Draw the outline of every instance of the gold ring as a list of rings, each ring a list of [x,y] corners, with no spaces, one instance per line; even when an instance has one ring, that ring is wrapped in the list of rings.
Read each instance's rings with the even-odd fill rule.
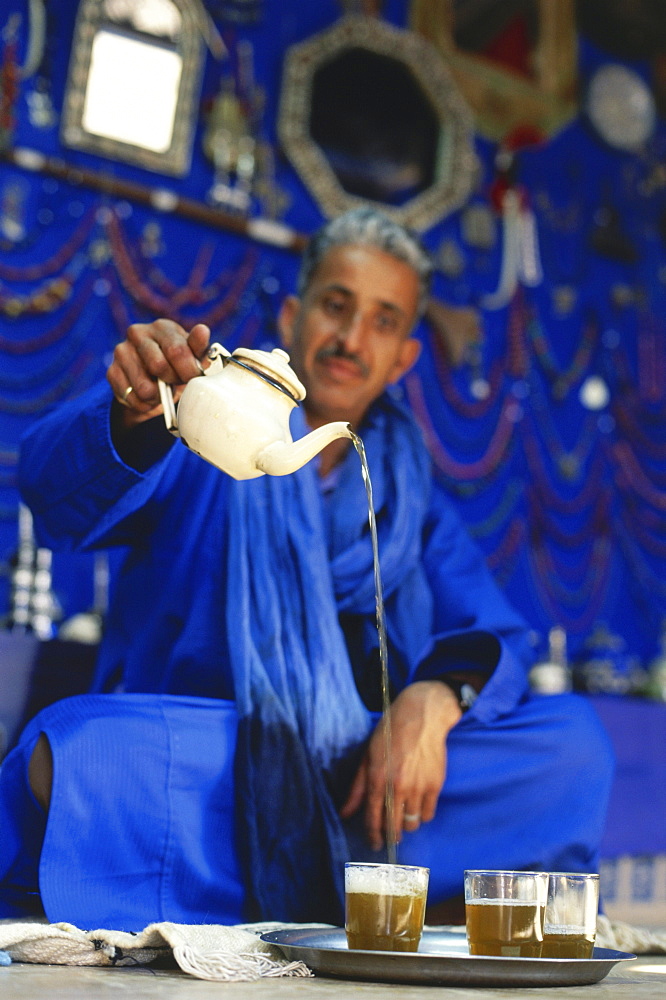
[[[116,395],[115,397],[118,402],[125,407],[129,407],[128,399],[133,390],[131,386],[128,386],[125,390],[121,396]]]

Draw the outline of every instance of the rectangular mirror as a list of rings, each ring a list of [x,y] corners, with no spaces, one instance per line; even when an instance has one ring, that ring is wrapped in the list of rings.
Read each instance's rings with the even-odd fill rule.
[[[192,143],[195,129],[203,58],[203,43],[191,6],[184,0],[81,0],[76,21],[63,113],[61,139],[64,145],[176,176],[184,175],[190,168]]]

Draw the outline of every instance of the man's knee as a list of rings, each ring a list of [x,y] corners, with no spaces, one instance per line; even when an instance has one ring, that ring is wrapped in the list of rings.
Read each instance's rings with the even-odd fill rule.
[[[45,734],[41,732],[30,759],[28,767],[28,776],[30,787],[39,804],[46,812],[49,808],[51,795],[53,774],[53,765],[51,748],[48,739]]]

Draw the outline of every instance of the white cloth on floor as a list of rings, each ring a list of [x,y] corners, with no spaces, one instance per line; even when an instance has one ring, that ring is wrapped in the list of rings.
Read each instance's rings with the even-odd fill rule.
[[[597,922],[597,935],[595,943],[598,947],[608,948],[635,954],[657,954],[666,952],[666,929],[657,929],[631,925],[620,921],[611,921],[606,915],[599,915]]]
[[[258,935],[267,931],[282,928],[285,924],[269,923],[231,926],[215,925],[188,925],[165,922],[151,924],[138,933],[99,929],[84,931],[68,923],[55,923],[0,921],[0,950],[7,952],[13,961],[37,964],[92,966],[116,966],[145,965],[171,955],[181,970],[201,979],[217,981],[252,981],[263,977],[308,976],[313,975],[304,963],[287,960],[279,949],[262,941]]]

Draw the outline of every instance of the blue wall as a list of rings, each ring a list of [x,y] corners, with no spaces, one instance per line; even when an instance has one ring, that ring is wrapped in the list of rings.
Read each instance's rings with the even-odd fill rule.
[[[666,180],[660,171],[666,139],[663,123],[639,156],[606,147],[580,117],[549,141],[517,154],[517,177],[536,216],[544,280],[537,288],[520,288],[508,306],[490,312],[479,304],[499,284],[502,230],[496,215],[496,242],[485,250],[468,242],[462,210],[435,224],[423,237],[436,256],[449,243],[460,256],[460,273],[438,272],[434,294],[450,304],[480,308],[486,337],[477,360],[451,372],[435,331],[422,325],[423,355],[405,390],[427,432],[438,477],[445,483],[498,579],[533,626],[537,645],[554,623],[567,629],[571,654],[585,656],[585,643],[600,623],[615,637],[625,670],[631,656],[643,664],[655,654],[666,612],[666,435],[664,431],[666,348],[664,333]],[[128,322],[163,314],[179,316],[186,325],[201,319],[212,322],[214,337],[232,346],[269,338],[280,297],[293,288],[297,255],[4,163],[0,168],[0,558],[7,572],[17,545],[16,455],[21,434],[40,413],[103,377],[113,348]],[[274,144],[282,61],[288,46],[333,23],[341,12],[338,3],[256,2],[257,23],[233,26],[222,15],[217,19],[233,58],[222,65],[207,56],[201,107],[206,108],[231,66],[238,39],[252,42],[256,77],[267,93],[262,133]],[[146,185],[164,187],[203,202],[212,183],[212,170],[202,151],[203,115],[199,118],[191,172],[178,180],[60,147],[57,123],[44,128],[30,122],[28,99],[36,81],[25,81],[16,100],[13,143]],[[69,0],[50,0],[46,72],[55,111],[61,108],[75,11]],[[64,619],[92,604],[92,556],[57,553],[54,559],[54,586]],[[322,221],[323,213],[279,151],[276,180],[289,200],[283,220],[299,233],[309,233]],[[480,136],[475,140],[482,173],[470,203],[491,207],[496,148]],[[596,411],[582,405],[578,391],[589,376],[601,376],[610,391],[608,403]],[[26,47],[27,0],[8,0],[0,16],[0,28],[14,12],[22,15],[17,55],[22,62]],[[581,47],[581,78],[609,56]],[[383,12],[396,26],[405,26],[404,3],[389,3]],[[9,609],[8,572],[0,579],[0,614]],[[609,241],[609,209],[616,211],[621,242]],[[480,378],[489,386],[486,399],[473,395]],[[233,4],[210,6],[223,14]],[[20,229],[12,228],[13,205]],[[607,240],[595,242],[600,227]]]

